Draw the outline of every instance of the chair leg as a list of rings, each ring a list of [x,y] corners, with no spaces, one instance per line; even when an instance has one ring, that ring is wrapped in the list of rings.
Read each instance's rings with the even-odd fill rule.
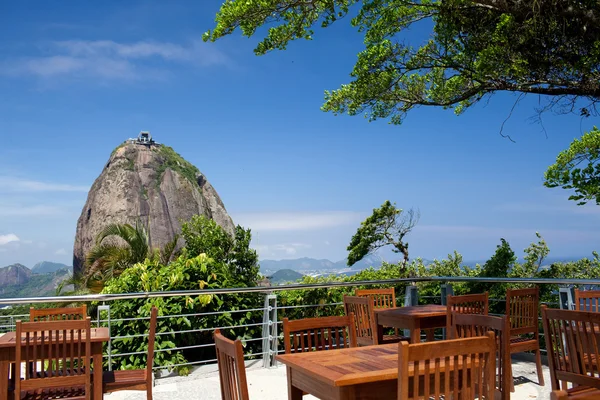
[[[536,356],[536,365],[538,377],[539,384],[540,386],[544,386],[545,385],[544,380],[542,367],[541,360],[541,353],[539,349],[538,348],[535,352]]]
[[[510,386],[510,390],[511,392],[515,392],[514,382],[512,370],[512,362],[509,362],[510,366],[508,369],[508,375]],[[510,358],[511,355],[509,353],[508,357]]]
[[[152,389],[152,387],[147,387],[147,400],[153,400]]]

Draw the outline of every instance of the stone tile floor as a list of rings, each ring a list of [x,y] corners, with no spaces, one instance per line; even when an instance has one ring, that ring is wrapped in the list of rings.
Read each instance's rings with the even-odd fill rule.
[[[187,377],[169,376],[156,379],[153,394],[154,400],[214,400],[220,399],[220,388],[217,367],[213,364],[195,368]],[[247,362],[247,377],[249,388],[250,400],[282,400],[287,398],[287,386],[286,371],[284,365],[268,369],[262,368],[262,360]],[[550,379],[548,367],[544,365],[545,386],[538,386],[536,370],[533,358],[526,354],[516,354],[512,360],[515,392],[511,394],[511,400],[550,399]],[[104,396],[108,400],[142,400],[146,399],[145,392],[123,391]],[[316,399],[312,396],[304,396],[304,399]]]

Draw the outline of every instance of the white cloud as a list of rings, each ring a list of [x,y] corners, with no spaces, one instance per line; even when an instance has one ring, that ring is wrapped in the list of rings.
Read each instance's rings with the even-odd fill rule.
[[[230,65],[230,60],[213,45],[205,43],[200,40],[193,40],[183,45],[168,42],[144,41],[129,43],[123,43],[107,40],[69,40],[54,42],[46,46],[49,54],[20,59],[6,60],[0,64],[0,74],[15,76],[26,75],[36,76],[40,78],[55,78],[63,76],[74,77],[93,77],[108,80],[135,80],[164,77],[165,71],[151,62],[158,60],[172,63],[185,64],[202,67],[217,65]]]
[[[343,211],[325,211],[323,212],[298,212],[276,213],[252,213],[235,215],[234,220],[244,227],[250,228],[254,231],[295,231],[314,230],[349,225],[355,225],[360,222],[362,215],[361,213]]]
[[[67,255],[67,251],[63,248],[59,248],[61,249],[56,250],[54,254],[57,255]]]
[[[66,184],[58,183],[44,182],[6,176],[0,176],[0,192],[87,192],[90,188],[87,186]]]
[[[0,246],[2,246],[12,242],[18,242],[20,241],[19,237],[15,234],[14,233],[10,233],[8,234],[0,235]]]

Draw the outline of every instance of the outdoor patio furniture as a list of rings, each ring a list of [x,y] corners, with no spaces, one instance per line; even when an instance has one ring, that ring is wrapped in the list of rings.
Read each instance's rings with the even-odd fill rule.
[[[598,400],[600,397],[600,391],[593,389],[583,389],[579,392],[568,393],[567,391],[561,390],[556,390],[552,391],[551,396],[551,400]]]
[[[31,306],[29,315],[31,322],[36,321],[44,321],[67,320],[79,320],[87,318],[87,309],[85,304],[77,307],[53,308],[41,308],[37,309],[32,307]]]
[[[496,387],[499,391],[500,395],[500,400],[509,400],[512,386],[511,366],[511,362],[509,350],[509,338],[507,333],[509,330],[508,321],[506,316],[498,317],[486,315],[466,314],[457,313],[452,317],[453,323],[449,334],[452,339],[485,336],[488,331],[493,331],[496,339]]]
[[[430,305],[409,306],[387,309],[375,310],[375,315],[377,320],[378,336],[380,340],[383,339],[383,331],[384,327],[391,327],[410,330],[410,343],[420,343],[421,330],[426,330],[427,334],[427,341],[432,341],[434,338],[433,333],[433,329],[438,328],[442,328],[446,326],[446,306],[430,304]]]
[[[355,289],[355,296],[364,297],[369,297],[373,299],[374,307],[376,309],[385,309],[398,307],[397,306],[394,288],[382,288],[378,289]],[[398,329],[394,327],[394,335],[401,337]]]
[[[574,289],[574,302],[575,310],[580,311],[600,312],[600,290],[584,290]]]
[[[544,379],[542,369],[539,334],[539,322],[538,318],[539,314],[538,310],[539,304],[539,287],[534,288],[518,289],[508,289],[506,293],[506,315],[509,322],[510,354],[527,351],[531,351],[535,352],[538,381],[540,385],[544,386]]]
[[[600,373],[598,366],[600,343],[598,336],[600,332],[600,313],[554,309],[550,309],[542,304],[542,319],[548,355],[548,361],[550,369],[551,385],[553,390],[559,390],[563,382],[562,389],[567,391],[568,395],[575,394],[585,389],[600,389]],[[567,389],[567,382],[573,383],[573,388]]]
[[[242,341],[238,339],[232,341],[221,334],[219,329],[214,331],[214,335],[219,373],[222,400],[249,400]]]
[[[452,313],[488,315],[489,307],[488,292],[481,294],[474,294],[453,296],[449,295],[447,296],[446,307],[447,314],[446,323],[446,328],[448,332],[451,331],[452,319]]]
[[[392,308],[397,307],[394,288],[384,288],[380,289],[355,289],[355,296],[364,297],[371,297],[373,300],[375,308]]]
[[[105,371],[102,379],[103,393],[110,393],[122,390],[144,390],[147,394],[147,400],[152,400],[152,385],[155,337],[158,311],[156,307],[152,307],[151,312],[148,339],[148,344],[146,362],[146,369]]]
[[[383,335],[382,340],[379,340],[377,325],[374,309],[373,298],[368,296],[363,297],[353,296],[344,296],[343,300],[346,315],[354,314],[354,318],[356,330],[356,338],[358,346],[373,345],[381,344],[396,343],[402,340],[410,340],[409,338],[399,335]]]
[[[16,357],[17,339],[19,336],[13,331],[0,336],[0,400],[7,400],[8,391],[7,384],[9,382],[7,378],[10,364],[16,363]],[[91,335],[90,339],[91,353],[89,353],[93,359],[92,366],[98,371],[102,371],[103,343],[108,342],[110,338],[109,332],[107,328],[91,328]],[[94,399],[102,399],[102,373],[93,374],[93,383]],[[77,322],[79,321],[45,321],[41,322],[36,322],[36,324],[51,324]],[[48,351],[49,345],[46,339],[44,350]],[[67,344],[71,343],[71,336],[67,334]],[[42,325],[45,327],[54,325]],[[22,338],[20,343],[24,343]]]
[[[69,399],[80,399],[91,400],[92,394],[90,359],[91,349],[91,337],[90,318],[82,320],[34,322],[16,322],[16,333],[15,338],[20,338],[19,343],[15,345],[15,361],[17,365],[15,379],[15,400],[54,398]],[[23,362],[28,367],[23,370],[19,367]]]
[[[412,344],[404,342],[399,343],[398,366],[398,400],[422,399],[437,400],[455,398],[453,399],[471,400],[475,399],[484,400],[494,399],[495,395],[494,385],[496,353],[496,342],[493,332],[488,332],[486,336]]]
[[[338,349],[358,346],[357,345],[355,329],[354,315],[352,313],[346,316],[323,317],[294,320],[283,319],[284,342],[286,354],[310,351],[317,351]]]

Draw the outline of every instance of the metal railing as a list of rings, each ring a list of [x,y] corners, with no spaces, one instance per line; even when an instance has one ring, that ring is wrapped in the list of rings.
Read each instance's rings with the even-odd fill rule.
[[[224,295],[257,293],[264,294],[264,298],[253,307],[244,309],[181,313],[169,315],[161,315],[158,319],[191,318],[204,318],[226,314],[257,313],[262,314],[262,321],[249,323],[204,327],[200,328],[192,326],[186,329],[157,332],[157,336],[193,334],[211,332],[217,329],[228,329],[234,330],[260,327],[260,336],[242,339],[245,345],[257,342],[261,343],[260,352],[246,352],[245,358],[255,358],[262,357],[264,367],[275,365],[275,355],[282,351],[279,346],[279,338],[280,312],[286,312],[290,310],[306,310],[317,307],[322,308],[328,307],[333,310],[342,303],[329,303],[288,305],[282,306],[278,304],[278,293],[284,291],[342,288],[349,288],[362,286],[405,285],[411,290],[416,283],[438,283],[443,284],[473,282],[551,285],[571,285],[600,286],[600,279],[550,279],[504,278],[438,277],[410,278],[367,281],[343,282],[331,282],[315,284],[296,284],[268,287],[234,288],[156,292],[85,295],[26,298],[0,299],[0,305],[53,303],[98,302],[97,317],[94,321],[98,326],[107,326],[112,334],[106,349],[105,357],[109,369],[113,368],[116,358],[143,355],[145,351],[136,351],[115,353],[113,343],[122,340],[129,340],[135,337],[146,337],[148,333],[140,332],[128,334],[120,334],[114,331],[115,325],[123,322],[144,320],[149,318],[130,315],[117,318],[111,317],[111,302],[122,300],[183,297],[207,295]],[[28,315],[0,315],[0,333],[13,329],[16,319],[28,320]],[[166,348],[157,348],[155,352],[171,351],[187,351],[214,347],[214,343],[210,342]],[[171,364],[169,368],[214,363],[216,358],[194,360],[178,364]],[[567,296],[564,301],[561,294],[571,292],[562,288],[556,294],[556,302],[548,303],[552,306],[569,302],[567,307],[571,307],[572,299]],[[404,304],[415,304],[418,300],[414,297],[417,293],[407,289]],[[422,296],[421,300],[435,301],[441,297]],[[490,302],[500,302],[506,299],[490,299]],[[442,294],[453,288],[443,287]],[[158,366],[154,369],[165,368]]]

